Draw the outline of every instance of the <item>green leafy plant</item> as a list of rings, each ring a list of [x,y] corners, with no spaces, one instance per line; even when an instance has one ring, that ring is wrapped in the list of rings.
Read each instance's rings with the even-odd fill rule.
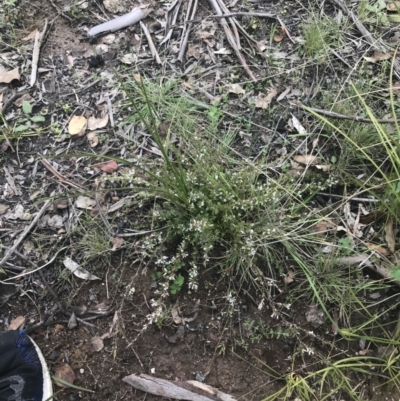
[[[33,108],[31,104],[28,101],[24,100],[22,104],[22,108],[24,115],[19,121],[19,126],[18,124],[15,128],[15,132],[21,132],[26,131],[32,128],[32,123],[41,123],[45,121],[45,117],[42,115],[32,115]]]

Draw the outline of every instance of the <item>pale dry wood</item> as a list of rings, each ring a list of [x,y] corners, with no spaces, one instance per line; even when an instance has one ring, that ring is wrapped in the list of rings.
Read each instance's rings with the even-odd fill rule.
[[[252,72],[248,66],[246,61],[244,57],[238,48],[235,38],[230,28],[226,18],[221,18],[220,23],[224,30],[226,36],[230,45],[235,52],[242,66],[248,75],[252,80],[256,82],[257,80]],[[223,14],[217,0],[209,0],[209,1],[217,15],[221,15]]]
[[[181,62],[183,61],[183,58],[185,54],[189,37],[193,24],[191,23],[189,24],[184,24],[182,36],[181,38],[180,49],[177,59]],[[186,19],[190,19],[189,20],[194,18],[196,14],[198,5],[198,0],[191,0],[189,3],[187,12],[186,17]]]
[[[153,57],[156,60],[157,64],[161,64],[162,63],[158,53],[156,49],[150,33],[145,24],[141,21],[140,20],[140,25],[147,39],[151,53]]]
[[[168,41],[170,38],[173,32],[173,27],[175,26],[176,22],[182,2],[182,0],[175,0],[171,5],[168,11],[167,10],[166,26],[165,30],[167,33],[163,40],[160,42],[160,46],[161,45]],[[169,14],[172,14],[171,22],[170,24],[169,18]]]
[[[122,380],[133,387],[142,391],[156,395],[177,400],[198,401],[236,401],[233,397],[218,390],[212,387],[196,381],[187,381],[173,382],[168,380],[162,379],[147,375],[142,374],[140,375],[132,375],[124,377]]]
[[[33,52],[32,59],[32,69],[31,73],[30,86],[34,85],[36,81],[38,64],[39,59],[40,51],[47,28],[48,24],[47,17],[45,20],[45,24],[43,29],[41,32],[37,31],[35,35],[35,39]]]

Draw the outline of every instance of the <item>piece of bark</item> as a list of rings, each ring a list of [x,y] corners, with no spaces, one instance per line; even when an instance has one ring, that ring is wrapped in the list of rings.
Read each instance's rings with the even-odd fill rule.
[[[126,383],[139,390],[163,397],[179,400],[194,401],[237,401],[233,397],[218,390],[212,387],[196,381],[181,381],[173,382],[168,380],[162,379],[147,375],[142,374],[140,375],[132,375],[124,377],[122,380]]]

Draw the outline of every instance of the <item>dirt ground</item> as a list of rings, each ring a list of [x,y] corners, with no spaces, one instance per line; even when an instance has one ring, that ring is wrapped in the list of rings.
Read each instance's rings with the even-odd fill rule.
[[[278,390],[284,384],[271,374],[271,369],[282,374],[293,371],[305,376],[313,366],[313,356],[307,351],[312,348],[316,354],[355,355],[359,350],[358,345],[335,337],[328,321],[314,327],[305,318],[310,305],[295,309],[290,308],[291,299],[288,291],[276,291],[274,303],[280,307],[280,320],[268,306],[262,309],[256,295],[246,291],[232,306],[235,312],[227,316],[228,304],[224,296],[227,283],[226,278],[204,275],[198,293],[177,293],[164,301],[169,312],[178,305],[184,315],[193,315],[193,308],[198,305],[195,318],[187,324],[184,335],[177,336],[177,327],[169,313],[160,326],[149,323],[155,287],[145,268],[124,249],[116,251],[98,274],[101,280],[82,280],[72,275],[65,277],[62,259],[66,256],[74,257],[77,243],[57,226],[35,227],[22,244],[20,251],[23,255],[15,254],[9,260],[14,275],[31,268],[28,259],[37,267],[47,263],[40,273],[31,274],[0,284],[0,328],[4,329],[19,316],[25,317],[24,327],[41,348],[53,374],[64,364],[69,364],[76,376],[75,385],[88,389],[94,393],[55,386],[57,401],[92,400],[158,400],[162,399],[135,389],[121,381],[125,376],[143,373],[170,380],[199,380],[241,400],[259,400]],[[118,40],[106,39],[88,40],[86,31],[104,18],[103,6],[91,1],[84,8],[65,2],[32,0],[25,3],[19,18],[14,21],[19,47],[18,51],[0,54],[9,66],[20,66],[21,80],[1,87],[5,100],[18,88],[30,93],[34,112],[46,114],[48,124],[58,122],[65,129],[70,120],[64,113],[67,108],[99,117],[109,98],[114,107],[118,95],[114,88],[116,70],[131,72],[137,68],[152,75],[157,70],[167,75],[179,71],[182,75],[190,66],[191,62],[181,65],[175,61],[156,66],[147,50],[138,50],[136,63],[121,63],[122,56],[131,55],[130,48],[140,45],[141,32],[139,24],[114,34]],[[39,212],[43,204],[34,201],[69,185],[38,160],[38,155],[47,156],[75,150],[92,152],[86,136],[69,141],[62,132],[29,137],[17,142],[15,152],[5,149],[0,157],[22,192],[8,196],[10,183],[5,174],[0,174],[0,186],[11,212],[18,203],[31,213]],[[29,86],[30,58],[33,42],[20,40],[36,29],[43,29],[45,18],[49,23],[40,55],[37,82],[32,90]],[[71,177],[72,182],[93,182],[97,173],[84,168],[78,160],[56,162],[51,165],[65,177]],[[4,247],[2,258],[30,221],[17,219],[1,221],[0,237]],[[122,143],[112,128],[99,129],[97,134],[109,137],[96,152],[105,154],[110,149],[118,149]],[[260,12],[274,12],[283,8],[280,2],[244,3],[240,10],[256,9]],[[380,391],[372,380],[359,382],[365,389],[365,399],[379,399]],[[255,339],[256,329],[245,322],[257,322],[270,330],[270,338]],[[162,20],[168,3],[152,2],[153,14]],[[290,29],[295,29],[296,21],[289,18],[297,3],[288,2],[286,22]],[[140,4],[120,1],[114,10],[120,14]],[[65,209],[53,204],[50,214],[68,220]],[[18,114],[15,104],[7,109],[7,121],[12,121]],[[83,320],[73,322],[61,312],[61,306]],[[211,62],[203,52],[198,62],[206,69]],[[234,64],[232,54],[222,60],[227,70]],[[210,12],[209,4],[202,0],[199,15]],[[280,48],[288,52],[293,44],[288,39]],[[124,118],[114,110],[116,123]],[[258,69],[260,75],[267,74],[263,67]],[[262,36],[265,29],[261,25],[258,34]],[[338,392],[336,400],[346,399]],[[122,215],[121,222],[131,217]],[[115,15],[106,9],[107,16]],[[70,4],[74,6],[63,13]]]

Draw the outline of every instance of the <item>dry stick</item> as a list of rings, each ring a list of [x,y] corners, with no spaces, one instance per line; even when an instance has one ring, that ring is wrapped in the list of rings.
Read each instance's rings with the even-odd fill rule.
[[[169,10],[167,12],[167,21],[166,31],[168,31],[166,35],[162,41],[160,42],[160,46],[161,45],[169,40],[172,35],[173,31],[173,26],[175,26],[177,18],[179,14],[179,10],[182,3],[182,0],[176,0],[171,6]],[[171,24],[172,25],[168,25],[168,13],[172,10],[174,9]]]
[[[386,53],[389,48],[379,40],[373,38],[372,34],[368,31],[358,18],[353,11],[349,10],[347,6],[343,0],[330,0],[345,12],[353,21],[353,22],[366,41],[376,50]],[[394,62],[394,72],[396,77],[400,79],[400,64],[399,62],[395,57]]]
[[[235,19],[230,17],[228,17],[228,20],[232,28],[233,32],[234,33],[238,49],[241,50],[241,47],[239,34],[236,25],[238,24],[237,21],[235,23]],[[226,6],[222,0],[217,0],[218,3],[221,9],[221,10],[224,14],[228,14],[229,13],[229,9]]]
[[[5,254],[3,258],[0,262],[0,266],[1,266],[10,258],[13,253],[18,247],[26,236],[34,226],[35,226],[37,222],[44,213],[52,201],[48,199],[44,204],[41,209],[34,218],[29,226],[27,226],[18,239],[14,244]]]
[[[182,35],[179,54],[177,59],[181,62],[183,61],[183,58],[185,54],[189,37],[192,27],[193,23],[191,23],[187,25],[185,24],[183,30],[184,28],[184,32]],[[197,10],[198,4],[198,0],[191,0],[188,6],[187,17],[188,19],[192,19],[195,17]]]
[[[327,116],[332,118],[348,120],[365,123],[375,123],[371,119],[359,117],[360,116],[352,116],[340,114],[332,111],[314,108],[307,107],[301,104],[297,106],[299,106],[305,109],[306,110],[310,110],[319,114]],[[394,123],[397,121],[393,119],[377,119],[376,122],[384,124],[387,123]]]
[[[45,25],[42,31],[41,32],[37,31],[35,35],[35,39],[33,52],[32,59],[32,69],[31,74],[30,87],[34,85],[36,81],[37,72],[39,57],[40,50],[47,27],[48,22],[46,17],[45,21]]]
[[[257,81],[257,80],[248,66],[244,57],[241,53],[237,47],[235,40],[227,22],[225,18],[221,18],[220,22],[224,30],[228,40],[231,46],[235,52],[241,64],[249,77],[255,82]],[[209,0],[213,8],[217,15],[221,15],[223,13],[222,12],[216,0]]]
[[[146,25],[141,21],[140,20],[140,25],[143,31],[144,32],[148,42],[150,50],[152,54],[153,58],[155,58],[157,63],[160,64],[162,63],[158,53],[152,40],[150,32],[148,30]]]
[[[51,165],[46,159],[42,159],[41,162],[46,168],[48,170],[62,182],[69,185],[74,188],[82,192],[83,190],[79,185],[75,184],[66,178],[62,175],[55,169],[51,166]]]

